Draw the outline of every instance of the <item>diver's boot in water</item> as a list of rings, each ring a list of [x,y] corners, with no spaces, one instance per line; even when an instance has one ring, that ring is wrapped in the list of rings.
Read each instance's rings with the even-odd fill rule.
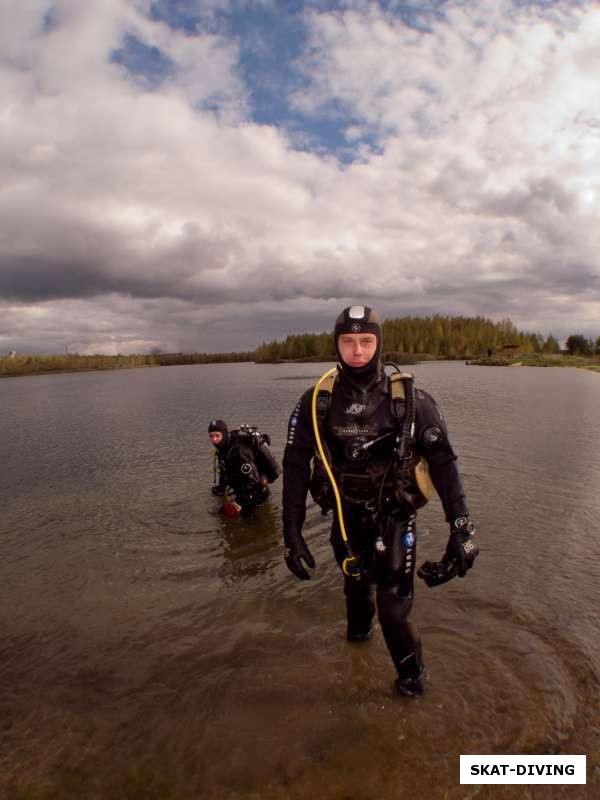
[[[420,639],[416,638],[413,651],[396,663],[398,671],[398,677],[395,682],[395,689],[398,694],[410,697],[417,697],[423,694],[425,690],[425,670],[423,660],[421,643]],[[414,637],[414,630],[412,634]]]
[[[347,640],[350,642],[359,642],[368,641],[372,636],[374,628],[373,624],[370,624],[367,630],[360,631],[352,630],[348,627],[347,634]]]
[[[415,697],[422,695],[425,689],[424,683],[425,675],[425,670],[422,668],[416,676],[400,677],[397,678],[394,685],[396,693],[404,696]]]

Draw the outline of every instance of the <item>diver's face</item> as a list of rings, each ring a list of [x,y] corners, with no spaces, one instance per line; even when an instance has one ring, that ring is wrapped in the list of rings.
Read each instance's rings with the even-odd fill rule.
[[[211,431],[209,434],[212,443],[216,448],[223,440],[223,433],[220,431]]]
[[[367,364],[373,357],[377,348],[377,338],[374,334],[368,333],[356,333],[352,334],[343,334],[338,337],[338,349],[341,357],[345,364],[351,367],[361,367]]]

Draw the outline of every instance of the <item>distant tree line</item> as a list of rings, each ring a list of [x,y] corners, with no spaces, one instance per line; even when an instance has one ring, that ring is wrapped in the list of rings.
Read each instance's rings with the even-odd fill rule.
[[[0,376],[16,376],[42,373],[115,369],[192,364],[199,364],[254,361],[254,352],[238,352],[214,354],[194,353],[189,354],[179,353],[155,353],[148,355],[79,355],[75,354],[55,355],[12,355],[8,357],[0,358]]]
[[[146,357],[154,360],[154,365],[162,366],[195,364],[225,363],[254,361],[254,351],[247,351],[243,352],[215,353],[212,354],[200,353],[174,353],[170,354],[166,353],[157,353]]]
[[[450,316],[436,315],[432,317],[405,317],[385,320],[382,325],[383,335],[383,348],[387,356],[392,358],[407,355],[427,354],[443,359],[472,358],[485,354],[489,351],[495,352],[506,345],[515,345],[520,353],[560,353],[558,341],[552,336],[543,337],[539,334],[519,331],[508,318],[496,323],[482,317]],[[255,358],[256,362],[271,362],[287,359],[335,359],[332,332],[287,335],[286,340],[263,343],[256,349]]]
[[[482,317],[456,317],[436,315],[432,317],[407,317],[387,319],[383,322],[383,354],[385,359],[414,363],[418,355],[449,359],[470,359],[496,353],[505,346],[512,346],[521,354],[557,354],[561,351],[555,337],[519,331],[508,318],[496,323]],[[259,363],[270,363],[285,360],[336,360],[332,332],[291,334],[282,341],[263,343],[254,351],[222,353],[166,353],[156,352],[146,355],[23,355],[12,353],[7,357],[0,357],[0,377],[56,372],[195,364],[225,363],[255,361]],[[586,356],[600,355],[600,335],[594,342],[581,334],[573,334],[566,339],[566,348],[569,355]]]
[[[570,355],[579,355],[583,356],[600,355],[600,336],[598,336],[595,342],[581,334],[573,334],[568,337],[565,344],[567,350]]]

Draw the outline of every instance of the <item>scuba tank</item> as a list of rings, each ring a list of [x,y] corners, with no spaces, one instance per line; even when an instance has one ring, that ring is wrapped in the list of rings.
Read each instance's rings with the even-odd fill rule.
[[[235,494],[236,501],[244,508],[250,508],[262,504],[269,496],[268,485],[279,476],[280,469],[269,448],[269,437],[259,432],[255,426],[242,425],[237,431],[232,432],[234,439],[227,457],[226,468],[229,483]]]
[[[249,446],[252,452],[259,473],[267,478],[268,483],[274,482],[280,474],[281,470],[278,463],[270,450],[270,437],[266,434],[261,434],[255,426],[242,425],[239,430],[240,438],[244,440]]]

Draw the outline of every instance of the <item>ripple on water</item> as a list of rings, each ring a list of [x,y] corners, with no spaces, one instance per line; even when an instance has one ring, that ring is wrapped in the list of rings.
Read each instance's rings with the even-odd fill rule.
[[[380,630],[365,645],[349,646],[345,639],[344,595],[328,542],[330,521],[311,508],[303,531],[318,564],[309,583],[296,581],[282,564],[280,481],[268,505],[250,519],[226,520],[211,493],[212,451],[189,434],[225,408],[233,424],[252,421],[272,435],[276,454],[281,458],[288,415],[301,393],[328,365],[261,368],[250,365],[194,367],[43,379],[46,412],[27,414],[28,403],[13,403],[8,431],[9,491],[2,498],[2,637],[0,641],[0,791],[34,799],[132,797],[256,800],[444,798],[459,800],[472,796],[458,784],[458,755],[465,752],[585,752],[592,759],[600,750],[598,587],[600,556],[600,441],[598,376],[557,375],[548,371],[487,371],[447,364],[415,367],[421,384],[439,398],[449,421],[481,541],[481,555],[469,578],[429,592],[419,583],[413,617],[421,629],[429,673],[426,696],[415,702],[392,695],[394,672]],[[419,559],[440,557],[448,532],[436,500],[419,514]],[[589,771],[587,787],[578,787],[578,798],[600,797],[600,773]],[[496,786],[493,797],[515,797]],[[518,797],[548,797],[526,791]]]

